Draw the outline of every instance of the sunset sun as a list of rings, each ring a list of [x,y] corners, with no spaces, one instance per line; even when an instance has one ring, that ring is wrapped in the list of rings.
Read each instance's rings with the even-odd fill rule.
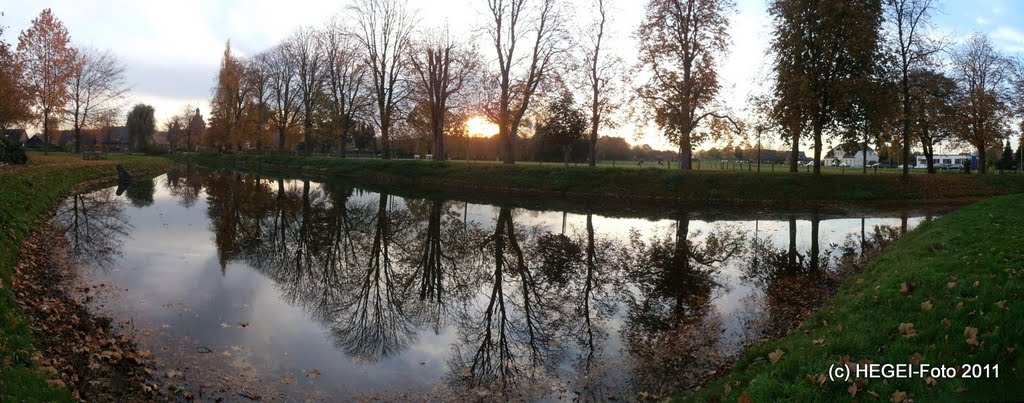
[[[466,121],[465,126],[470,137],[489,137],[498,134],[499,130],[497,125],[484,117],[476,116]]]

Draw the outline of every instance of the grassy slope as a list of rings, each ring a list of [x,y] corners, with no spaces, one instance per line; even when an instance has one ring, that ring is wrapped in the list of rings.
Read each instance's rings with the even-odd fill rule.
[[[367,180],[396,180],[426,187],[466,187],[496,190],[534,190],[554,192],[570,192],[580,195],[633,195],[695,200],[719,199],[734,200],[818,201],[943,199],[990,196],[1024,191],[1024,175],[912,175],[909,185],[904,185],[897,174],[827,174],[817,178],[810,174],[764,173],[717,171],[685,172],[655,168],[602,168],[571,167],[566,171],[556,166],[539,166],[529,163],[522,163],[512,166],[486,163],[468,164],[459,161],[440,163],[431,161],[318,158],[314,157],[229,155],[225,156],[202,155],[193,157],[196,162],[211,165],[259,165],[260,169],[296,170],[300,168],[326,169],[328,174],[367,179],[369,173],[376,177]]]
[[[109,178],[115,175],[114,164],[121,164],[131,172],[154,172],[170,167],[170,161],[160,158],[132,156],[113,156],[107,161],[83,161],[78,155],[54,154],[47,156],[32,154],[28,165],[0,167],[0,401],[41,400],[45,401],[70,400],[70,394],[65,390],[55,390],[47,386],[46,377],[40,374],[33,368],[30,360],[33,353],[31,333],[25,318],[17,313],[15,298],[10,286],[12,269],[18,258],[17,254],[21,243],[29,231],[32,224],[65,195],[74,185],[86,181]]]
[[[878,379],[861,386],[857,398],[890,400],[895,392],[905,392],[917,401],[981,400],[1024,400],[1022,383],[1024,330],[1022,292],[1024,229],[1024,194],[993,198],[962,209],[937,220],[923,223],[861,274],[844,284],[835,297],[788,337],[748,349],[724,378],[686,399],[734,401],[745,395],[756,401],[807,401],[850,400],[850,383],[825,381],[815,386],[807,377],[817,378],[846,355],[854,362],[907,363],[918,353],[922,364],[999,364],[999,380],[941,379],[931,386],[921,379],[907,379],[884,382]],[[977,346],[970,346],[964,330],[968,327],[977,328]],[[912,323],[917,335],[908,337],[900,333],[900,323]],[[767,355],[778,349],[784,354],[774,365]],[[916,285],[910,293],[900,292],[904,281]],[[929,300],[931,308],[921,305]]]

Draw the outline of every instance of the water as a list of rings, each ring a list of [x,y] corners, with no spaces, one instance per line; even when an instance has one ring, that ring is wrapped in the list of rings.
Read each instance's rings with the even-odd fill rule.
[[[849,266],[941,211],[781,212],[643,209],[587,213],[588,206],[569,213],[431,198],[400,197],[339,183],[263,178],[249,174],[182,167],[150,181],[141,181],[125,191],[109,188],[68,198],[56,216],[82,269],[81,283],[95,286],[84,295],[95,309],[112,317],[158,360],[157,375],[206,397],[244,395],[297,400],[351,398],[485,398],[497,395],[532,400],[636,398],[640,392],[662,397],[711,380],[748,341],[783,333],[825,297]]]

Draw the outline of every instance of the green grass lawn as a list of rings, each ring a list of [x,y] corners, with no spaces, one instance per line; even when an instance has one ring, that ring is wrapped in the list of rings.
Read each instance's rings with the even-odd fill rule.
[[[1024,191],[1024,175],[970,175],[947,173],[931,175],[914,174],[906,184],[896,172],[874,174],[842,173],[838,168],[828,167],[820,177],[805,173],[792,174],[778,170],[774,173],[762,167],[762,173],[744,170],[715,170],[683,171],[659,167],[636,168],[634,164],[624,167],[602,165],[598,170],[581,165],[564,169],[560,164],[527,162],[507,165],[492,161],[451,161],[391,160],[271,155],[197,155],[183,158],[211,166],[235,166],[300,174],[303,169],[313,169],[327,175],[340,176],[357,181],[386,182],[431,189],[466,189],[507,191],[565,192],[575,196],[589,197],[593,196],[645,198],[670,198],[678,200],[787,201],[799,202],[832,201],[879,201],[937,199],[978,198]]]
[[[1023,375],[1024,305],[1021,298],[1024,287],[1024,193],[993,198],[964,208],[939,219],[923,223],[862,272],[846,282],[831,300],[787,337],[748,348],[726,376],[701,391],[681,397],[686,400],[744,401],[746,396],[756,401],[846,401],[856,399],[898,401],[902,396],[919,401],[999,400],[1016,402],[1024,399]],[[827,378],[829,366],[845,361],[856,363],[903,364],[916,362],[933,365],[991,364],[1000,366],[998,379],[934,379],[864,380],[857,382],[831,381]]]
[[[31,333],[26,319],[17,312],[15,298],[10,286],[12,270],[18,259],[17,255],[21,244],[33,225],[75,185],[82,182],[106,178],[116,178],[114,164],[122,164],[129,171],[135,173],[145,172],[154,173],[172,166],[169,160],[160,158],[111,154],[108,160],[84,161],[77,154],[52,153],[47,156],[32,152],[26,165],[0,167],[0,401],[71,401],[71,396],[66,390],[50,388],[46,381],[47,377],[36,370],[31,359],[34,352]]]

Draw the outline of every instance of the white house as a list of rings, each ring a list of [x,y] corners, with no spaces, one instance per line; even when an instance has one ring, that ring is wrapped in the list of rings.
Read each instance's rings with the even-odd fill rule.
[[[847,145],[838,147],[829,152],[830,157],[826,158],[823,162],[827,165],[842,165],[859,168],[864,166],[864,158],[865,150],[861,148],[852,151],[852,146]],[[870,165],[878,162],[879,158],[875,151],[871,148],[867,146],[867,164]]]

